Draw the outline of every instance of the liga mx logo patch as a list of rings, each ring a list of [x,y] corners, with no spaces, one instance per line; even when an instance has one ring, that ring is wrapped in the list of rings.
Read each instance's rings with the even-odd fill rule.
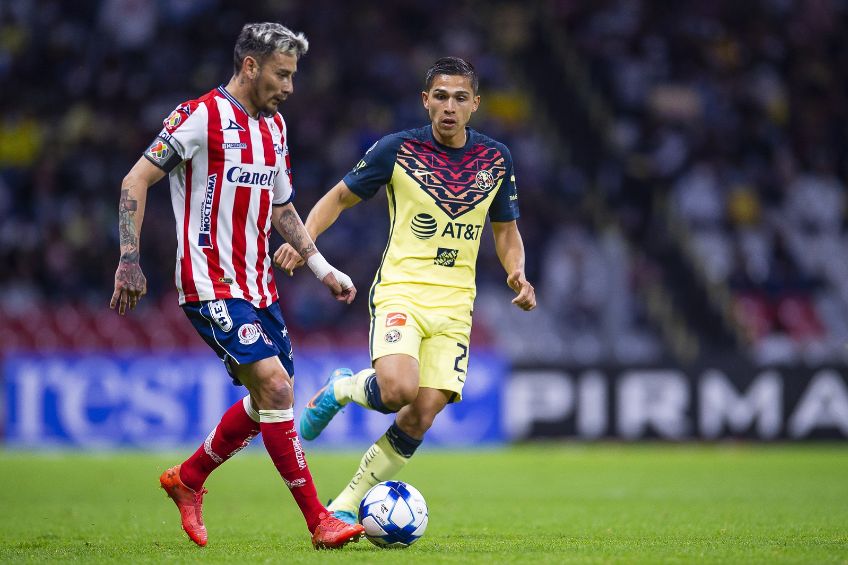
[[[159,165],[163,165],[167,161],[171,154],[171,148],[162,140],[157,138],[148,149],[146,153],[149,158]]]
[[[180,124],[190,116],[192,112],[191,107],[187,104],[183,104],[178,107],[163,121],[163,125],[168,133],[172,133]]]

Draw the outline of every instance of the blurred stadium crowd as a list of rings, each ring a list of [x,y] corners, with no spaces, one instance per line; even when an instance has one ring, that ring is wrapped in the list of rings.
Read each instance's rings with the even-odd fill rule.
[[[845,40],[848,3],[828,0],[791,1],[785,0],[691,2],[629,1],[607,2],[560,2],[557,21],[569,34],[614,115],[608,128],[612,146],[626,157],[627,179],[614,203],[648,246],[659,222],[670,222],[707,287],[728,288],[727,312],[761,361],[845,359],[848,334],[848,237],[845,225],[845,181],[848,170],[845,148],[848,137],[848,44]]]
[[[584,363],[656,361],[668,353],[644,302],[645,287],[662,283],[663,265],[653,250],[673,239],[704,286],[705,296],[731,296],[712,304],[761,360],[842,357],[848,332],[848,262],[845,221],[848,43],[845,38],[847,3],[827,0],[734,2],[558,0],[532,7],[504,2],[397,1],[385,6],[363,2],[228,2],[221,0],[17,0],[0,2],[0,248],[0,342],[3,348],[165,348],[199,344],[176,305],[173,281],[175,237],[167,184],[151,188],[142,236],[142,261],[151,294],[126,321],[107,310],[118,253],[116,212],[120,182],[173,107],[226,81],[231,74],[232,44],[243,22],[274,19],[308,35],[311,50],[301,62],[293,97],[281,106],[290,134],[296,204],[303,216],[382,134],[427,123],[420,101],[424,70],[440,55],[467,57],[481,73],[482,108],[470,125],[510,145],[516,165],[529,279],[536,284],[540,307],[528,316],[509,304],[511,293],[487,235],[480,254],[474,340],[505,349],[513,359]],[[384,197],[354,208],[318,241],[323,253],[353,278],[362,293],[353,308],[336,304],[306,271],[279,277],[284,314],[301,344],[364,346],[367,340],[366,290],[380,259],[388,227]],[[553,133],[522,72],[521,49],[529,42],[533,18],[548,18],[590,73],[592,95],[604,106],[609,119],[599,125],[610,144],[595,148],[607,165],[596,178],[568,158],[567,146],[583,142],[561,128]],[[597,195],[610,213],[602,223],[585,211]]]

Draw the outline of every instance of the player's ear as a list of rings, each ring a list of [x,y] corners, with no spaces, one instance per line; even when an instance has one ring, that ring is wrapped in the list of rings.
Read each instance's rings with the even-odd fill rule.
[[[256,75],[258,71],[258,64],[256,60],[251,56],[246,56],[244,60],[242,70],[247,78],[252,80],[256,78]]]
[[[422,96],[422,101],[424,108],[428,110],[429,112],[429,96],[428,92],[424,91],[423,90],[421,94]]]
[[[473,98],[472,112],[476,112],[479,107],[480,101],[480,97],[481,96],[477,95]]]

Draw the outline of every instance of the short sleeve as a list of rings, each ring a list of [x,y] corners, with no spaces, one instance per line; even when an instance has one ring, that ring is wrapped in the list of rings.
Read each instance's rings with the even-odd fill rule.
[[[190,102],[179,105],[163,122],[163,128],[144,153],[144,157],[168,174],[181,163],[194,157],[205,145],[207,141],[207,118],[205,107],[194,102]]]
[[[278,172],[274,184],[273,205],[278,206],[287,204],[292,200],[294,193],[290,156],[287,141],[287,126],[281,118],[278,123],[281,127],[282,135],[282,158],[278,160]]]
[[[517,188],[515,174],[511,154],[505,146],[502,146],[506,162],[505,164],[506,172],[495,196],[492,204],[489,210],[489,217],[491,221],[498,222],[506,222],[518,219],[519,215]]]
[[[352,192],[364,200],[373,197],[379,189],[390,181],[399,148],[404,138],[399,134],[392,134],[382,138],[367,150],[365,154],[352,170],[344,177],[343,181]]]

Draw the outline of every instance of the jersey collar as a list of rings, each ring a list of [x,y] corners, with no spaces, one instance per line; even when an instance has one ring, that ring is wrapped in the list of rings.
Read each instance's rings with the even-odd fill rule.
[[[217,89],[223,96],[244,113],[247,117],[251,117],[250,115],[239,101],[229,93],[226,89],[224,84],[221,84]]]
[[[429,136],[435,147],[449,154],[462,154],[470,147],[471,143],[472,130],[467,126],[465,127],[466,137],[466,143],[461,147],[450,147],[439,142],[434,136],[432,123],[427,127]]]

